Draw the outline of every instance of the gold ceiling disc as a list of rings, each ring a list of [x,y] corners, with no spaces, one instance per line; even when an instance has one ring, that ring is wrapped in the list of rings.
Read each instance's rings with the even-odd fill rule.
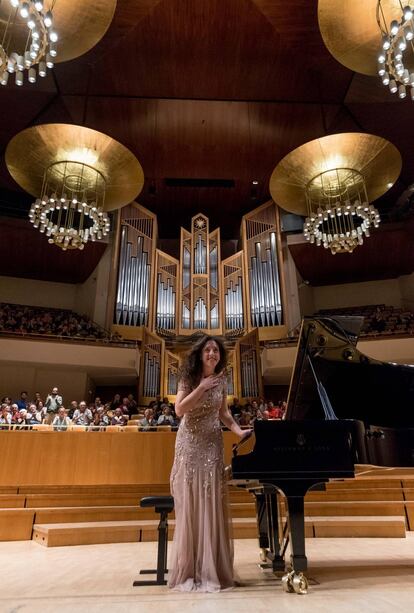
[[[328,136],[310,141],[292,151],[281,160],[272,173],[270,180],[270,192],[274,201],[285,210],[300,215],[307,215],[306,186],[314,178],[321,173],[338,168],[344,168],[353,169],[361,173],[365,180],[369,201],[374,201],[386,192],[394,183],[400,174],[402,163],[401,155],[396,147],[388,141],[378,136],[362,133],[343,133]]]
[[[8,144],[5,156],[7,167],[14,180],[26,191],[36,197],[41,195],[44,172],[53,163],[63,161],[79,162],[90,166],[102,173],[106,183],[105,202],[104,210],[109,211],[119,208],[133,201],[140,192],[144,183],[144,175],[142,167],[131,151],[117,141],[102,133],[91,129],[75,125],[61,124],[46,124],[31,127],[18,133]]]
[[[118,0],[94,0],[90,2],[83,0],[56,0],[53,10],[55,27],[59,37],[57,45],[57,56],[55,60],[57,63],[67,61],[79,57],[91,49],[101,40],[111,24]]]
[[[381,46],[381,33],[377,20],[377,10],[378,0],[318,0],[318,15],[320,32],[326,46],[335,59],[351,70],[367,75],[377,75],[377,59]],[[388,28],[393,19],[400,20],[402,12],[399,0],[381,0],[381,5],[386,23]],[[403,6],[410,3],[404,1]]]
[[[79,57],[88,51],[100,41],[110,26],[117,4],[116,0],[96,0],[89,2],[82,0],[58,0],[53,4],[51,0],[45,0],[44,5],[46,11],[53,6],[53,26],[59,37],[56,46],[57,50],[56,63],[67,61]],[[17,15],[13,32],[13,49],[25,49],[29,29],[24,19]],[[2,32],[8,20],[10,13],[10,2],[0,2],[0,29]]]

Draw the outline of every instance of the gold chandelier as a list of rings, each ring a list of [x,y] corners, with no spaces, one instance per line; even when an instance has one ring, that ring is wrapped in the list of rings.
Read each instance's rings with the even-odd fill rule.
[[[49,243],[59,245],[63,250],[70,249],[83,249],[88,240],[94,241],[104,237],[108,234],[110,227],[109,217],[104,210],[106,181],[104,175],[97,169],[84,163],[69,161],[59,161],[51,164],[45,171],[42,192],[39,198],[32,204],[29,214],[30,222],[49,238]]]
[[[384,85],[388,87],[392,93],[398,93],[400,98],[405,98],[409,88],[412,99],[414,99],[414,33],[413,12],[414,0],[324,0],[318,0],[318,16],[320,32],[327,48],[338,61],[351,70],[369,76],[379,75]]]
[[[100,41],[112,21],[116,6],[116,0],[96,0],[89,2],[81,0],[0,0],[0,83],[4,86],[11,82],[11,75],[15,75],[15,85],[22,86],[26,79],[31,83],[36,83],[37,76],[45,77],[48,69],[53,68],[54,63],[71,60],[87,52]]]
[[[408,5],[404,6],[399,2],[401,9],[399,19],[392,19],[388,25],[382,1],[378,0],[377,13],[377,21],[382,36],[381,43],[381,48],[378,57],[378,73],[381,78],[384,85],[389,87],[391,93],[398,93],[399,98],[404,99],[407,94],[407,87],[410,91],[411,100],[414,100],[414,48],[413,43],[414,35],[413,8]]]
[[[15,84],[22,87],[24,80],[24,75],[27,71],[27,78],[30,83],[35,83],[37,79],[36,66],[40,77],[46,77],[47,69],[53,68],[55,58],[57,54],[56,44],[58,40],[58,34],[54,26],[53,1],[48,11],[43,0],[24,1],[20,0],[6,0],[0,7],[0,83],[4,86],[8,84],[9,76],[15,74]]]
[[[364,179],[361,173],[351,168],[335,168],[321,173],[309,181],[306,187],[308,214],[304,224],[304,237],[309,241],[330,250],[332,254],[344,252],[352,253],[356,246],[363,244],[363,237],[370,237],[370,227],[378,227],[380,220],[380,216],[376,208],[369,203]]]
[[[330,250],[332,254],[347,252],[351,254],[357,246],[363,244],[364,238],[370,236],[370,229],[378,227],[380,220],[379,213],[370,202],[383,194],[393,185],[401,170],[401,157],[397,149],[385,139],[372,135],[360,133],[342,133],[328,136],[308,142],[291,152],[280,161],[271,175],[270,190],[274,202],[286,210],[304,217],[304,236],[307,241]]]
[[[83,249],[86,242],[104,238],[111,228],[107,212],[119,208],[133,200],[142,189],[144,181],[142,168],[135,156],[123,145],[106,135],[84,127],[62,124],[48,124],[33,127],[21,132],[12,139],[6,148],[6,163],[9,171],[18,184],[30,193],[37,197],[30,209],[29,218],[33,226],[48,237],[49,242],[64,249]]]

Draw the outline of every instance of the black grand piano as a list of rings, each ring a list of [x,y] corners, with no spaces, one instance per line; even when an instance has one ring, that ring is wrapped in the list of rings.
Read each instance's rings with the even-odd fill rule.
[[[294,369],[291,380],[286,416],[284,421],[254,421],[255,445],[253,451],[245,455],[239,453],[240,445],[235,448],[232,464],[233,484],[247,488],[255,494],[259,537],[263,566],[285,572],[282,580],[285,591],[300,593],[307,591],[304,521],[304,496],[308,490],[333,478],[354,477],[354,464],[369,464],[385,466],[414,466],[414,367],[381,362],[362,354],[356,347],[359,332],[363,322],[363,317],[346,317],[324,318],[303,319]],[[278,506],[277,492],[285,494],[288,520],[282,527]],[[290,565],[285,566],[285,553],[290,540],[291,550]]]

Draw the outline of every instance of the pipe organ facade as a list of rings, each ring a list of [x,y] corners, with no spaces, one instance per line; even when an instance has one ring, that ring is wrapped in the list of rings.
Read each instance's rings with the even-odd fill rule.
[[[178,356],[170,352],[163,358],[164,338],[172,352],[180,352],[180,343],[196,333],[224,335],[229,343],[250,338],[248,334],[255,330],[260,341],[282,336],[284,315],[282,306],[281,275],[281,251],[277,206],[270,201],[242,218],[242,250],[223,260],[221,256],[219,228],[209,231],[209,218],[200,212],[191,219],[191,231],[181,227],[179,260],[157,248],[157,221],[154,214],[135,202],[123,208],[121,214],[115,308],[113,329],[126,338],[132,338],[141,343],[140,399],[153,399],[157,394],[175,396],[178,373]],[[245,341],[236,351],[229,367],[229,395],[235,394],[244,398],[257,397],[261,387],[258,365],[258,349],[254,343]],[[148,333],[152,340],[147,344]]]

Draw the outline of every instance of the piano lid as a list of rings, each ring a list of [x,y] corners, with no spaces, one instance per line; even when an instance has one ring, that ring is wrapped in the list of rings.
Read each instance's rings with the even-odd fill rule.
[[[356,344],[363,321],[362,317],[305,317],[303,321],[289,391],[286,419],[290,420],[303,419],[324,419],[324,412],[312,368],[321,384],[338,419],[358,419],[364,421],[366,426],[374,425],[391,427],[414,426],[414,368],[376,360],[365,355],[357,349]]]

